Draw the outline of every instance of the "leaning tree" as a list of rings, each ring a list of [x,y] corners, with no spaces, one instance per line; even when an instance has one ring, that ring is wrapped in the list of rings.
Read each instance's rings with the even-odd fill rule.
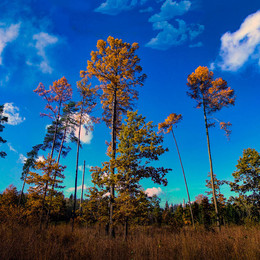
[[[189,192],[187,182],[185,173],[181,157],[179,149],[175,135],[173,131],[173,126],[180,122],[182,119],[182,115],[180,114],[171,113],[165,120],[164,122],[158,124],[158,128],[159,132],[169,133],[171,132],[175,143],[181,166],[185,184],[187,195],[188,197],[189,207],[191,215],[192,223],[193,227],[195,227],[193,214],[191,204]]]

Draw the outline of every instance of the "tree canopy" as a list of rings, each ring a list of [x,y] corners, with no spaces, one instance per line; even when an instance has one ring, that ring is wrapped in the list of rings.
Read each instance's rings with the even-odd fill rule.
[[[256,150],[251,148],[248,148],[243,151],[243,156],[238,160],[238,164],[236,166],[236,171],[233,172],[232,175],[234,177],[234,181],[230,182],[231,190],[236,192],[245,197],[247,201],[256,205],[260,205],[260,154]]]

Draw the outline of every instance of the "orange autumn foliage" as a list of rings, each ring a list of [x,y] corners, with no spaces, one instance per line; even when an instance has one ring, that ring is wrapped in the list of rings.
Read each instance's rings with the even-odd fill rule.
[[[177,124],[178,123],[182,120],[182,116],[180,113],[179,115],[174,113],[171,113],[165,120],[164,122],[158,124],[158,131],[159,129],[158,133],[162,133],[161,132],[165,133],[165,134],[170,132],[171,130],[172,132],[173,125]]]
[[[188,95],[197,102],[197,108],[204,107],[206,115],[210,115],[215,112],[220,110],[224,107],[226,107],[230,105],[234,105],[235,101],[234,90],[227,86],[227,82],[221,78],[214,79],[214,75],[212,71],[211,71],[206,67],[199,66],[193,73],[189,75],[187,81],[188,81],[187,85],[189,89]],[[232,131],[228,128],[233,125],[229,122],[220,122],[216,119],[214,119],[220,123],[220,128],[225,131],[225,134],[229,140],[229,137]],[[208,127],[215,126],[215,122],[212,122],[210,117],[207,120]]]
[[[189,89],[188,95],[197,102],[197,108],[199,108],[204,104],[207,114],[210,114],[230,105],[234,105],[235,99],[234,90],[227,86],[227,82],[221,78],[214,79],[214,75],[212,71],[211,71],[206,67],[199,66],[193,73],[188,76],[188,81],[187,85]]]
[[[66,77],[62,77],[62,78],[58,80],[53,82],[53,85],[49,86],[49,89],[46,89],[44,85],[41,82],[38,86],[34,91],[36,93],[44,99],[47,103],[45,107],[45,109],[50,111],[50,113],[48,114],[43,113],[40,115],[50,117],[51,119],[59,117],[60,113],[61,106],[72,98],[72,90],[71,86],[67,81]],[[56,106],[52,104],[56,102]]]
[[[136,89],[137,86],[142,86],[146,76],[145,74],[139,75],[142,71],[142,67],[139,65],[140,59],[135,53],[135,52],[139,47],[137,43],[130,44],[122,41],[122,40],[108,36],[107,41],[101,40],[97,41],[97,51],[91,51],[91,61],[88,61],[87,71],[81,71],[81,77],[87,76],[91,77],[95,76],[100,82],[99,88],[102,90],[101,99],[102,106],[104,110],[103,115],[103,119],[106,123],[108,127],[112,127],[111,120],[112,122],[112,112],[115,101],[116,103],[116,121],[117,129],[121,124],[121,118],[123,114],[126,114],[127,110],[131,110],[134,102],[138,97],[138,93]],[[114,99],[116,94],[116,100]]]
[[[225,123],[227,122],[220,122],[220,128],[225,131],[225,134],[228,139],[229,139],[230,133],[231,135],[231,130],[228,128],[233,125],[229,122]]]

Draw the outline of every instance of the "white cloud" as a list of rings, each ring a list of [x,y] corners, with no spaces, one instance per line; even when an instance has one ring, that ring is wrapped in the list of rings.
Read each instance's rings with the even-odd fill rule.
[[[212,72],[216,67],[216,65],[213,61],[211,64],[210,62],[209,68]]]
[[[81,165],[78,167],[79,171],[83,171],[83,165]],[[85,165],[86,170],[87,169],[91,169],[92,166],[91,166],[87,164],[88,165]]]
[[[192,40],[200,34],[204,30],[204,26],[202,25],[197,24],[197,25],[192,24],[190,25],[186,25],[186,22],[180,19],[176,19],[176,20],[178,24],[178,28],[176,28],[172,25],[166,21],[161,22],[157,22],[153,24],[153,29],[156,30],[160,30],[162,31],[158,33],[156,37],[151,39],[146,45],[146,47],[150,47],[156,49],[162,50],[166,50],[173,46],[177,46],[182,44],[189,40],[188,39]]]
[[[90,169],[94,166],[90,166],[88,163],[85,167],[88,169]]]
[[[90,144],[92,139],[93,139],[93,133],[90,128],[92,127],[92,123],[90,117],[87,115],[85,115],[83,119],[83,123],[85,123],[81,125],[80,134],[80,141],[84,144]],[[75,129],[75,135],[78,139],[79,133],[78,135],[79,129],[80,128],[76,126]],[[79,121],[78,116],[79,118],[79,114],[75,114],[74,117],[75,120]],[[73,129],[69,130],[72,131],[72,130]],[[89,126],[91,127],[88,127]]]
[[[179,26],[179,28],[176,28],[172,25],[166,21],[154,23],[153,25],[153,29],[156,30],[162,30],[162,31],[158,33],[156,37],[151,39],[146,45],[148,47],[152,47],[150,48],[165,50],[173,46],[179,45],[187,40],[187,36],[185,33],[186,29],[186,25],[184,21],[182,20],[178,20]]]
[[[90,144],[92,139],[93,139],[93,132],[91,131],[87,131],[85,127],[84,126],[83,124],[81,127],[80,141],[84,144]],[[76,131],[75,136],[78,137],[78,129],[76,129]]]
[[[4,107],[3,115],[8,117],[8,121],[7,124],[12,125],[17,125],[23,122],[25,120],[24,116],[23,119],[19,114],[19,108],[13,105],[13,103],[6,103],[5,102]]]
[[[1,56],[5,47],[6,47],[7,43],[11,42],[16,39],[19,33],[20,24],[13,24],[8,27],[4,27],[3,24],[0,24],[0,65],[2,65],[2,56]]]
[[[147,195],[147,196],[151,197],[155,195],[160,195],[158,194],[162,193],[162,191],[160,187],[156,188],[155,187],[151,188],[147,188],[145,191],[145,192]]]
[[[51,125],[52,127],[52,124],[47,124],[45,127],[46,132]]]
[[[65,191],[70,192],[74,192],[75,191],[75,187],[70,187],[72,188],[69,188]],[[82,189],[82,185],[78,185],[80,186],[77,186],[77,191],[81,190]],[[84,184],[83,190],[86,190],[87,188],[88,187]]]
[[[216,64],[221,67],[222,70],[231,71],[236,71],[239,69],[250,60],[257,61],[260,67],[260,9],[258,11],[246,17],[238,30],[232,33],[227,31],[221,38],[221,43],[220,54],[221,60]]]
[[[19,154],[19,157],[18,162],[22,163],[26,163],[24,162],[28,159],[22,154]]]
[[[58,42],[58,38],[49,34],[44,32],[39,32],[41,33],[34,34],[32,39],[36,41],[35,46],[36,50],[37,48],[37,53],[42,59],[41,63],[38,65],[42,72],[51,74],[53,69],[50,67],[48,59],[46,53],[46,48],[57,43]],[[34,64],[30,61],[27,61],[27,65],[31,65]]]
[[[12,147],[13,146],[9,143],[7,143],[8,146],[10,151],[12,151],[16,153],[18,152]]]
[[[44,156],[38,156],[37,160],[35,161],[39,162],[43,162],[45,160]]]
[[[167,21],[177,16],[180,16],[187,12],[190,9],[191,3],[190,1],[182,1],[178,3],[175,0],[174,2],[171,0],[166,0],[161,7],[161,12],[150,17],[149,22],[156,22]]]

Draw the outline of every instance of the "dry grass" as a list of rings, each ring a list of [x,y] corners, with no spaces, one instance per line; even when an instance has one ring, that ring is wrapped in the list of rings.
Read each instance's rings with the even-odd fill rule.
[[[260,227],[224,227],[220,233],[201,230],[192,231],[194,230],[185,229],[178,231],[167,228],[141,227],[137,227],[131,230],[128,241],[124,242],[119,229],[117,238],[111,240],[106,237],[102,230],[95,228],[76,228],[72,235],[70,226],[63,226],[51,227],[46,231],[39,232],[35,227],[10,226],[5,224],[0,226],[0,253],[1,259],[88,259],[164,259],[222,259],[220,260],[229,259],[260,259]]]

